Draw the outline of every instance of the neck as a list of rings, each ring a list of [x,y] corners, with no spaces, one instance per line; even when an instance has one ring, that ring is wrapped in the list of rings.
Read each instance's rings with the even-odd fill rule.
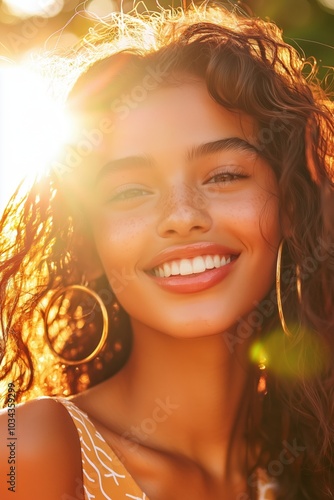
[[[113,386],[122,394],[128,417],[127,428],[130,428],[134,439],[146,445],[185,457],[198,463],[206,463],[210,462],[220,470],[230,468],[235,470],[235,462],[242,463],[241,457],[245,457],[245,447],[244,438],[248,408],[251,394],[249,367],[240,349],[231,355],[221,335],[192,339],[179,339],[156,332],[133,322],[134,343],[130,359],[126,365],[113,380]],[[170,438],[177,435],[177,439]]]

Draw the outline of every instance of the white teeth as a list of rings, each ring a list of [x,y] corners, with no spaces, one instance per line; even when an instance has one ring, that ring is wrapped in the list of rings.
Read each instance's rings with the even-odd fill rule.
[[[207,269],[213,269],[215,267],[213,257],[210,255],[209,255],[205,257],[205,265]]]
[[[203,258],[204,257],[198,256],[193,259],[192,265],[193,269],[193,273],[200,273],[205,271],[206,269],[205,262]]]
[[[172,261],[171,266],[171,274],[174,275],[179,275],[180,273],[180,271],[178,263],[176,261]]]
[[[180,263],[180,274],[183,275],[189,275],[194,273],[191,261],[187,259],[182,259]]]
[[[163,265],[163,269],[164,275],[165,277],[169,277],[171,274],[171,267],[169,263],[164,263]]]
[[[219,255],[214,255],[213,260],[215,268],[217,268],[221,267],[221,257],[220,259]]]
[[[184,276],[194,274],[198,274],[210,269],[223,267],[231,262],[231,256],[207,255],[208,256],[197,256],[191,259],[182,259],[164,263],[160,266],[153,269],[155,276],[163,278],[167,277],[180,275]]]
[[[231,257],[222,257],[221,262],[221,266],[223,266],[229,264],[231,261]]]

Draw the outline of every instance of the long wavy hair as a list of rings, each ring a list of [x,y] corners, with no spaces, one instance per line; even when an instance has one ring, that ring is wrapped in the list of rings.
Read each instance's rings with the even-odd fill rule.
[[[67,147],[64,159],[56,162],[43,177],[36,181],[25,196],[16,193],[7,207],[1,221],[0,297],[2,338],[2,380],[15,381],[19,397],[23,400],[36,394],[67,395],[84,389],[113,374],[123,366],[131,349],[131,333],[126,313],[118,309],[105,276],[90,283],[90,287],[106,298],[111,324],[107,344],[96,359],[87,363],[68,367],[53,356],[44,340],[43,312],[52,292],[65,286],[81,282],[87,262],[86,245],[92,238],[80,200],[73,195],[80,182],[80,162],[85,154],[79,147],[81,133],[88,130],[97,141],[101,131],[97,127],[103,117],[108,121],[108,133],[112,133],[112,116],[124,116],[150,93],[161,86],[176,85],[191,79],[204,81],[211,96],[218,104],[232,111],[245,113],[256,121],[259,130],[253,140],[276,174],[279,187],[280,215],[284,239],[280,286],[285,317],[291,335],[282,332],[277,311],[264,306],[277,300],[272,290],[256,311],[261,315],[261,344],[256,346],[267,366],[266,394],[260,416],[256,408],[250,410],[249,441],[260,451],[257,463],[278,479],[278,499],[317,499],[334,498],[334,212],[334,129],[333,108],[329,91],[318,81],[315,61],[306,60],[292,47],[284,42],[280,30],[272,23],[246,16],[235,10],[215,5],[150,14],[115,14],[100,24],[65,58],[53,58],[52,67],[66,68],[60,71],[67,86],[67,107],[77,119],[78,137]],[[84,336],[71,343],[71,353],[80,357],[85,342],[90,347],[101,326],[99,316],[95,314]],[[259,373],[254,369],[254,388],[259,383]],[[297,277],[302,286],[300,300],[296,288]],[[61,351],[66,354],[67,341]]]

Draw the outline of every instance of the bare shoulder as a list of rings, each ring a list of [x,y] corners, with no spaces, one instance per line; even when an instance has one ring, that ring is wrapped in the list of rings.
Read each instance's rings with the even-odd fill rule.
[[[0,498],[4,500],[15,498],[15,500],[68,500],[83,500],[82,489],[82,478],[80,446],[78,434],[75,426],[65,407],[58,401],[48,398],[41,398],[11,407],[0,411]]]

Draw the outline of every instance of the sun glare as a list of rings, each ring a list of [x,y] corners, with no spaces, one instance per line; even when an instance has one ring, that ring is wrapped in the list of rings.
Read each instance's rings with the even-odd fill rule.
[[[319,3],[323,6],[331,11],[333,11],[334,9],[334,0],[319,0]]]
[[[0,67],[0,131],[1,135],[0,154],[1,163],[0,178],[0,213],[22,179],[27,178],[32,178],[41,173],[48,168],[66,139],[70,132],[70,125],[60,105],[53,100],[48,92],[46,80],[23,65]]]
[[[32,16],[53,17],[57,15],[63,9],[64,5],[64,0],[4,0],[4,2],[11,12],[19,16],[26,17]]]

